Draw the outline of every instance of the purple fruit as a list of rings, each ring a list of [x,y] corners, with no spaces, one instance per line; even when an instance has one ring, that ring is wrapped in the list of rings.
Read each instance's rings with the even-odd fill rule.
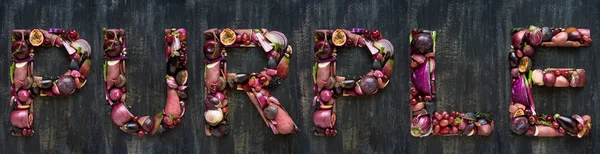
[[[105,54],[110,57],[115,57],[120,56],[122,50],[122,46],[120,41],[115,39],[108,39],[110,40],[106,40],[103,46],[104,48]]]
[[[510,128],[512,132],[519,135],[525,133],[529,129],[530,125],[528,122],[528,119],[525,117],[516,117],[512,119],[512,123]]]
[[[221,57],[221,52],[220,45],[217,41],[213,40],[207,40],[204,45],[204,51],[203,49],[204,54],[207,59],[215,59]]]
[[[414,51],[415,51],[418,53],[424,54],[430,52],[432,52],[433,47],[433,43],[432,36],[426,33],[420,33],[413,37],[413,38],[411,45]]]
[[[29,57],[30,46],[28,44],[21,40],[18,40],[14,42],[11,47],[12,51],[14,57],[18,59],[23,59]]]
[[[315,55],[320,59],[327,59],[331,57],[333,52],[333,47],[329,42],[322,40],[320,40],[315,44],[314,49]]]
[[[512,41],[512,45],[514,49],[520,49],[521,47],[522,42],[524,38],[525,34],[528,31],[526,30],[521,30],[519,31],[514,34],[513,33]]]
[[[550,42],[553,36],[553,34],[552,30],[548,27],[543,27],[542,30],[543,35],[542,37],[542,41],[546,42]]]
[[[71,94],[75,91],[76,87],[75,84],[75,80],[70,76],[63,76],[56,81],[56,85],[60,94]]]
[[[378,88],[378,83],[377,79],[373,76],[364,76],[359,82],[360,89],[361,89],[364,94],[374,94],[377,92]]]
[[[524,56],[528,56],[529,57],[533,56],[534,52],[535,54],[535,49],[533,48],[534,47],[528,44],[525,44],[522,51]]]

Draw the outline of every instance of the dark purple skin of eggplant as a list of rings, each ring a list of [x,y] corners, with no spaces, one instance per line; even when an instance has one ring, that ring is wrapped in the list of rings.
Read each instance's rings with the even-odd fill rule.
[[[570,117],[560,116],[558,116],[555,120],[558,122],[560,126],[564,128],[567,132],[575,134],[578,133],[577,128],[577,121]]]

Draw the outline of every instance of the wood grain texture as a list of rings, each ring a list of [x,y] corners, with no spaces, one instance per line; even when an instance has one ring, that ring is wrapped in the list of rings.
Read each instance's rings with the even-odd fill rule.
[[[595,125],[591,135],[581,140],[572,137],[558,138],[530,138],[510,135],[508,113],[510,83],[507,56],[510,40],[509,30],[513,27],[523,27],[531,24],[546,26],[574,26],[592,29],[592,39],[599,39],[600,15],[600,1],[589,0],[505,1],[451,0],[447,1],[413,0],[349,1],[305,1],[297,0],[275,1],[238,0],[232,1],[172,1],[148,0],[142,1],[4,0],[1,11],[0,49],[10,50],[10,30],[15,29],[47,28],[56,27],[79,30],[80,36],[89,41],[93,48],[93,67],[91,76],[86,86],[71,96],[36,99],[35,136],[28,138],[10,136],[8,116],[10,51],[0,55],[0,62],[4,68],[0,70],[0,97],[5,106],[0,112],[0,149],[5,153],[315,153],[598,153],[600,145],[599,97],[600,75],[598,45],[578,49],[546,48],[537,52],[534,68],[559,67],[585,68],[589,76],[586,88],[534,88],[538,110],[544,113],[590,114]],[[231,128],[229,136],[221,138],[204,136],[203,106],[202,30],[214,27],[251,28],[262,27],[283,32],[287,36],[295,50],[291,63],[290,75],[272,94],[278,98],[302,131],[296,135],[275,136],[266,128],[245,94],[237,91],[230,94]],[[346,28],[361,27],[380,30],[395,46],[396,69],[389,85],[375,96],[340,99],[338,106],[338,137],[317,137],[312,135],[312,87],[311,72],[313,61],[313,31],[319,29]],[[132,112],[149,116],[161,110],[165,101],[163,28],[184,27],[188,32],[190,87],[190,101],[181,126],[161,136],[139,138],[127,135],[112,124],[102,88],[102,28],[124,28],[128,36],[128,74],[130,90],[128,100],[133,107]],[[424,28],[438,31],[437,54],[437,89],[438,110],[489,111],[496,115],[496,130],[488,137],[440,137],[414,138],[409,133],[408,37],[411,28]],[[58,75],[67,68],[66,54],[56,48],[36,52],[36,74]],[[230,71],[243,72],[257,71],[267,64],[258,49],[238,50],[229,57]],[[339,74],[359,75],[369,70],[370,61],[364,51],[351,49],[340,55]]]

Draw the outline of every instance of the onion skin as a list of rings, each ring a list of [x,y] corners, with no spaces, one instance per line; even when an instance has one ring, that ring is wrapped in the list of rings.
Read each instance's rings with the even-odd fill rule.
[[[126,123],[130,122],[133,118],[134,117],[129,110],[125,107],[123,103],[118,103],[113,106],[111,114],[111,118],[114,124],[118,125],[120,127],[124,125]]]
[[[14,110],[12,111],[11,111],[9,116],[10,120],[11,123],[13,127],[21,128],[28,128],[30,127],[29,111],[27,110]]]
[[[527,31],[528,30],[524,30],[524,29],[519,31],[514,34],[513,35],[512,40],[512,44],[513,48],[517,49],[522,47],[521,46],[522,42]]]
[[[207,110],[204,115],[207,122],[208,123],[213,126],[215,126],[219,124],[223,119],[223,112],[219,109],[215,110]]]
[[[313,114],[313,121],[316,127],[324,129],[329,128],[333,128],[331,120],[331,117],[332,111],[327,109],[328,110],[321,109],[320,110],[316,110]]]

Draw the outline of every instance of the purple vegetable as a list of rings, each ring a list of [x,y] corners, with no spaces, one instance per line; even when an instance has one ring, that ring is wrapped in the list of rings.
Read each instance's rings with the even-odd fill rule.
[[[519,31],[514,34],[513,33],[512,41],[512,45],[514,49],[518,49],[521,48],[521,45],[524,38],[525,34],[527,31],[528,30],[521,30]]]
[[[510,126],[512,132],[519,135],[525,133],[529,129],[530,125],[528,122],[528,119],[526,117],[520,116],[522,117],[517,117],[513,118],[512,122],[511,127]]]
[[[542,31],[543,30],[537,27],[532,25],[533,26],[530,26],[526,35],[527,39],[527,44],[534,46],[537,46],[541,44],[543,35]]]
[[[420,33],[415,36],[414,37],[411,43],[412,48],[418,53],[424,54],[427,53],[432,52],[433,47],[433,43],[432,36],[428,34],[424,33]]]
[[[430,95],[432,94],[431,77],[431,73],[430,60],[429,60],[417,67],[413,72],[411,77],[411,81],[413,85],[421,94]]]
[[[431,129],[431,119],[426,115],[419,115],[414,118],[413,118],[411,126],[412,129],[411,130],[413,135],[418,135],[427,134]]]
[[[527,83],[525,80],[524,75],[520,75],[520,76],[515,82],[512,87],[511,92],[511,101],[514,103],[519,103],[525,105],[529,105],[529,100],[527,92]]]

